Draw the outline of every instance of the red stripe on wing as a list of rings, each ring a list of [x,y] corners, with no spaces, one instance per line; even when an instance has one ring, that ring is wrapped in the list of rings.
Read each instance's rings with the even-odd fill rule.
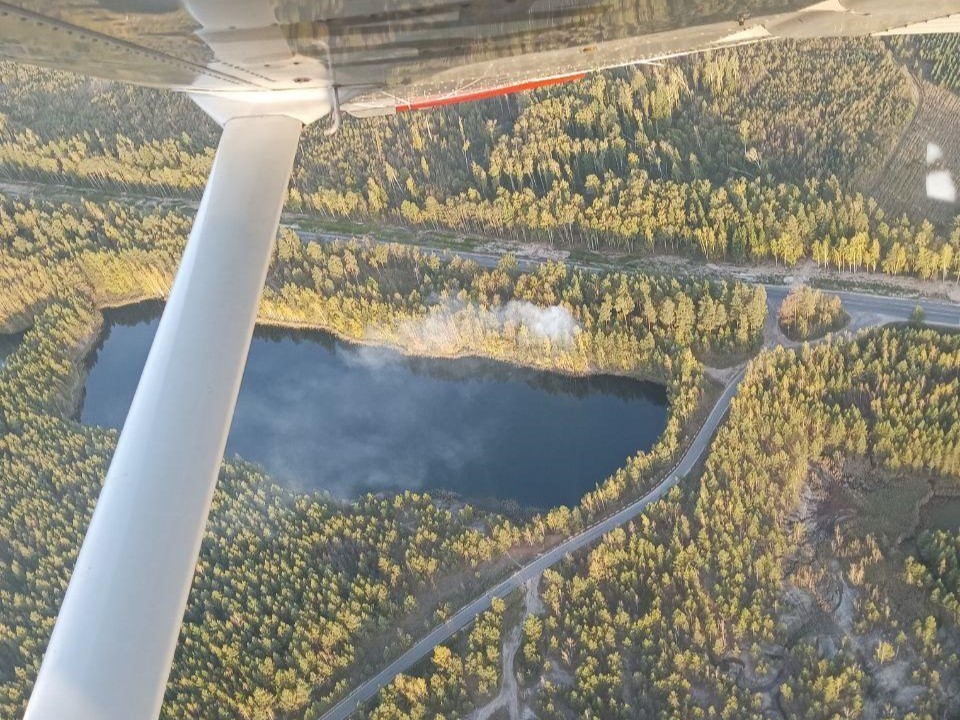
[[[578,73],[569,75],[532,80],[458,95],[420,99],[396,106],[396,112],[405,112],[438,107],[486,99],[539,88],[580,80],[586,77],[587,73]]]

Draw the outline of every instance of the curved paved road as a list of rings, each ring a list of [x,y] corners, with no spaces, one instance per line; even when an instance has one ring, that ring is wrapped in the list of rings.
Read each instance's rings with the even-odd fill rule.
[[[662,482],[643,497],[611,516],[600,521],[544,553],[462,608],[442,624],[423,637],[411,648],[376,675],[359,686],[322,716],[320,720],[345,720],[362,704],[371,699],[397,675],[408,670],[425,657],[438,645],[469,625],[478,615],[489,608],[493,598],[505,596],[568,555],[589,545],[611,530],[630,521],[667,493],[702,457],[727,410],[743,376],[742,369],[729,383],[681,460]],[[867,316],[871,325],[908,320],[918,304],[924,309],[926,323],[960,328],[960,306],[949,302],[924,299],[914,299],[841,291],[830,291],[840,297],[848,314]],[[765,285],[769,302],[776,306],[791,289],[781,285]],[[494,265],[496,258],[470,253],[459,253]]]
[[[345,720],[362,704],[371,699],[398,674],[406,671],[429,654],[436,646],[467,626],[481,613],[489,608],[493,598],[505,596],[568,555],[587,546],[611,530],[628,522],[664,495],[693,468],[705,452],[715,431],[726,412],[743,376],[742,369],[727,386],[692,443],[679,462],[663,481],[643,497],[611,516],[600,521],[541,555],[461,609],[445,622],[420,639],[415,645],[376,675],[362,684],[322,716],[321,720]],[[949,302],[924,299],[912,299],[843,291],[829,291],[840,297],[846,311],[852,315],[868,316],[870,325],[908,320],[918,304],[924,309],[926,323],[960,328],[960,306]],[[791,289],[786,285],[764,285],[773,311]],[[474,253],[457,253],[479,261],[483,264],[495,264],[498,258]],[[527,261],[532,266],[537,261]]]
[[[322,716],[320,720],[345,720],[363,703],[371,699],[396,676],[405,671],[430,654],[435,647],[466,627],[481,613],[489,608],[493,598],[505,596],[570,554],[585,547],[613,529],[628,522],[666,494],[685,475],[694,467],[706,450],[713,435],[725,414],[744,374],[742,369],[729,383],[681,460],[662,482],[644,496],[613,515],[602,520],[544,553],[486,592],[469,603],[418,641],[415,645],[373,677],[362,684]]]
[[[728,385],[693,442],[676,467],[662,482],[642,498],[612,516],[601,521],[543,554],[461,609],[442,625],[435,628],[406,652],[376,675],[358,687],[323,716],[320,720],[344,720],[361,704],[371,699],[398,674],[406,671],[430,653],[434,647],[471,623],[480,613],[489,608],[492,598],[503,597],[571,553],[581,549],[616,527],[625,524],[669,491],[701,458],[732,399],[743,375],[741,370]],[[909,320],[918,304],[924,309],[925,323],[954,328],[960,327],[960,306],[951,302],[919,298],[908,298],[847,291],[826,290],[832,294],[838,295],[851,318],[859,316],[867,326]],[[501,260],[498,254],[470,251],[442,250],[421,246],[420,251],[441,255],[452,254],[471,259],[484,266],[494,266]],[[776,316],[777,307],[792,288],[786,285],[764,284],[772,317]],[[341,238],[337,234],[306,232],[298,228],[297,232],[305,240],[328,241]],[[526,271],[535,269],[542,261],[529,258],[517,258],[520,269]],[[576,265],[588,271],[598,271],[595,267]]]
[[[869,314],[876,315],[884,321],[908,321],[918,304],[924,311],[924,321],[929,324],[951,327],[960,327],[960,306],[951,302],[921,298],[910,298],[845,291],[825,290],[829,294],[837,295],[841,300],[844,308],[852,317],[856,314]],[[764,285],[769,302],[779,304],[792,288],[784,285]]]
[[[727,410],[743,375],[742,369],[726,388],[692,443],[680,461],[664,480],[646,495],[620,511],[546,552],[461,609],[443,624],[435,628],[406,652],[375,676],[362,684],[322,716],[321,720],[345,720],[361,704],[371,699],[398,674],[407,670],[429,654],[433,648],[467,626],[482,612],[489,608],[493,598],[505,596],[568,555],[587,546],[609,531],[628,522],[668,492],[698,461],[706,450],[715,431]],[[829,290],[841,298],[845,309],[851,316],[860,315],[870,325],[909,320],[917,304],[923,308],[926,323],[951,328],[960,328],[960,305],[945,301],[879,295],[855,292]],[[420,251],[441,255],[454,254],[471,259],[484,266],[495,266],[501,257],[493,253],[445,250],[419,246]],[[772,313],[790,290],[790,286],[764,284]],[[294,225],[296,231],[303,240],[328,241],[353,237],[337,233],[305,231]],[[37,183],[22,183],[14,185],[6,185],[1,189],[14,195],[31,194],[38,187],[48,187]],[[520,269],[528,272],[541,264],[540,259],[517,258]],[[599,271],[594,266],[575,265],[587,271]],[[192,201],[180,201],[184,206],[193,207],[196,203]],[[73,188],[62,188],[72,193]]]
[[[741,370],[726,388],[692,443],[679,462],[663,481],[643,497],[611,516],[598,522],[579,534],[568,539],[529,563],[491,589],[462,608],[443,624],[435,628],[379,673],[362,684],[322,716],[321,720],[345,720],[363,703],[371,699],[398,674],[406,671],[429,654],[436,646],[467,626],[482,612],[489,608],[493,598],[505,596],[568,555],[587,546],[611,530],[630,521],[668,492],[701,458],[729,406],[743,375]],[[858,316],[870,325],[909,320],[917,304],[923,308],[926,323],[951,328],[960,328],[960,305],[949,302],[920,298],[909,298],[845,291],[828,290],[840,297],[846,311],[853,317]],[[421,251],[440,255],[453,254],[474,260],[484,266],[495,266],[501,257],[493,253],[447,250],[418,246]],[[777,307],[790,290],[790,286],[764,284],[771,310],[775,317]],[[352,236],[329,232],[309,232],[293,226],[302,239],[325,241],[348,239]],[[527,271],[535,269],[542,262],[536,258],[517,258],[520,269]],[[600,271],[594,266],[574,264],[584,270]],[[18,186],[12,189],[14,194],[23,189]],[[29,190],[33,184],[22,184]]]

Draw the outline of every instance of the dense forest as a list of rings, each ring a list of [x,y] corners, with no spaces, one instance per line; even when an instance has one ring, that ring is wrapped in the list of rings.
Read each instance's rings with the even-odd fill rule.
[[[595,75],[572,85],[430,112],[347,122],[334,139],[315,126],[305,130],[287,209],[329,219],[343,218],[537,240],[576,249],[675,254],[748,263],[765,262],[792,265],[805,257],[824,267],[945,278],[960,277],[960,230],[893,213],[858,191],[864,177],[876,174],[914,111],[911,84],[893,52],[880,41],[826,41],[764,44],[680,59],[663,67],[644,66]],[[196,195],[203,184],[217,134],[209,121],[179,98],[9,64],[0,67],[0,168],[8,177],[162,196]],[[163,112],[127,114],[113,111],[126,106],[164,108]]]
[[[611,532],[598,548],[560,572],[547,572],[543,594],[548,610],[539,647],[543,662],[539,687],[544,717],[752,717],[766,710],[798,718],[867,717],[951,718],[957,711],[959,631],[956,624],[957,534],[942,532],[920,537],[919,559],[907,558],[895,538],[861,533],[855,522],[830,517],[829,507],[848,480],[844,473],[827,473],[819,486],[815,467],[825,458],[858,458],[896,487],[923,470],[956,477],[960,468],[960,423],[956,421],[960,384],[960,336],[896,329],[870,332],[849,343],[834,342],[796,352],[780,350],[761,354],[753,363],[714,445],[699,483],[675,492],[626,531]]]
[[[538,717],[551,718],[861,718],[938,718],[956,715],[960,676],[960,629],[957,624],[958,531],[923,532],[911,550],[888,518],[918,472],[950,477],[956,493],[960,458],[960,425],[956,421],[960,384],[960,337],[906,327],[859,334],[855,341],[762,353],[753,361],[698,481],[679,487],[628,527],[608,533],[597,548],[543,575],[544,616],[526,615],[515,668]],[[449,677],[462,678],[462,661],[450,663],[445,646],[417,672],[400,678],[378,697],[370,718],[465,717],[476,704],[474,695],[421,692],[423,688],[448,687]],[[891,497],[877,509],[882,523],[871,527],[842,500],[865,482],[872,485],[871,495]]]
[[[417,594],[441,575],[494,557],[519,539],[518,530],[507,521],[484,517],[469,508],[445,509],[424,496],[405,494],[389,498],[368,496],[353,504],[339,504],[311,495],[295,496],[270,482],[254,467],[234,464],[223,467],[165,706],[165,717],[271,717],[277,712],[299,711],[342,687],[346,670],[378,658],[408,641],[403,629],[385,621],[417,609]],[[115,432],[84,427],[64,417],[64,403],[78,379],[90,333],[99,323],[99,314],[81,299],[49,304],[0,372],[0,478],[0,534],[4,557],[0,567],[0,714],[19,718],[115,441]],[[379,652],[363,658],[359,638],[378,631]]]
[[[671,406],[667,429],[651,452],[639,454],[575,506],[517,520],[416,494],[364,497],[353,504],[281,490],[253,466],[235,462],[224,466],[165,706],[165,717],[269,718],[281,712],[309,718],[355,679],[407,645],[413,635],[444,616],[462,596],[502,570],[505,549],[542,547],[637,494],[671,463],[701,408],[705,387],[702,360],[749,353],[757,347],[766,312],[765,292],[745,285],[619,273],[594,274],[551,263],[524,274],[508,256],[496,268],[420,252],[413,247],[370,243],[306,243],[284,230],[277,247],[261,309],[262,323],[321,328],[353,340],[393,344],[406,352],[448,356],[476,354],[576,373],[601,371],[652,377],[668,384]],[[28,329],[0,370],[0,599],[0,716],[20,715],[116,437],[112,431],[82,426],[71,420],[83,380],[85,357],[102,327],[101,308],[165,295],[190,222],[176,211],[142,211],[116,202],[64,204],[0,200],[0,319],[7,330]],[[569,315],[576,330],[560,338],[537,329],[537,313],[550,308]]]
[[[918,556],[908,558],[906,572],[908,580],[914,584],[927,590],[932,600],[943,608],[949,621],[960,626],[960,534],[938,530],[924,533],[918,540]]]
[[[428,665],[421,672],[400,675],[380,693],[374,707],[365,715],[370,720],[398,720],[402,718],[463,717],[474,707],[476,699],[487,696],[496,689],[500,680],[501,646],[506,610],[505,600],[495,599],[490,610],[479,616],[463,641],[438,646],[434,651]]]
[[[891,528],[907,487],[943,481],[955,492],[960,471],[960,335],[902,326],[756,355],[703,466],[631,524],[543,575],[544,615],[520,618],[512,598],[501,601],[409,675],[400,676],[364,711],[371,720],[463,716],[497,689],[507,628],[521,622],[520,679],[536,701],[538,718],[632,718],[861,717],[930,720],[959,714],[958,531]],[[511,566],[506,555],[529,556],[639,495],[671,467],[714,393],[706,368],[736,362],[759,351],[767,304],[762,286],[640,273],[590,272],[553,262],[523,273],[510,255],[493,267],[400,244],[306,241],[284,228],[273,259],[258,319],[265,325],[328,330],[343,338],[430,356],[478,355],[576,374],[606,372],[655,379],[669,388],[667,430],[650,452],[637,454],[574,507],[510,516],[423,494],[369,495],[350,502],[284,490],[252,464],[231,460],[222,470],[164,706],[163,718],[311,719]],[[872,41],[766,44],[592,76],[578,84],[434,112],[346,125],[332,141],[310,127],[299,156],[287,210],[314,216],[527,238],[573,248],[792,265],[804,258],[839,269],[960,278],[960,229],[896,215],[856,190],[880,166],[914,107],[899,45]],[[182,97],[0,63],[0,173],[10,182],[63,183],[63,201],[0,198],[0,329],[25,332],[0,371],[0,718],[21,716],[117,435],[73,420],[88,354],[101,330],[103,308],[165,296],[192,221],[186,205],[157,200],[197,196],[211,161],[218,130]],[[784,311],[809,338],[837,324],[839,307],[813,292]],[[950,82],[949,44],[930,38],[924,70]],[[570,319],[559,334],[536,322],[545,311]]]
[[[960,90],[960,39],[956,34],[932,34],[898,39],[891,44],[896,51],[915,69],[933,82],[953,91]]]

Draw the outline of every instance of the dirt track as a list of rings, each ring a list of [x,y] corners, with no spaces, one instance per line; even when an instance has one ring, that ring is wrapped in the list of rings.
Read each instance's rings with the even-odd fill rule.
[[[526,617],[531,614],[541,615],[543,609],[538,590],[540,575],[526,582],[524,586],[524,609],[517,622],[503,642],[501,687],[497,696],[470,716],[469,720],[490,720],[494,713],[503,708],[507,709],[509,720],[522,720],[525,714],[520,695],[520,691],[514,666],[515,658],[520,646],[523,623]]]

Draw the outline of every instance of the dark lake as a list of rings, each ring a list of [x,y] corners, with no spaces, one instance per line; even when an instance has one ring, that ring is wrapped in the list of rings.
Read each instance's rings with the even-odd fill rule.
[[[299,490],[325,490],[339,497],[351,497],[370,491],[447,490],[474,502],[514,501],[524,507],[542,508],[575,502],[637,451],[650,448],[665,427],[667,408],[665,389],[660,385],[612,376],[576,378],[479,359],[439,360],[407,357],[395,351],[348,344],[325,334],[258,329],[253,341],[226,451],[262,465],[278,482]],[[107,312],[103,339],[90,358],[85,394],[79,415],[82,422],[118,428],[122,425],[159,320],[160,305],[141,305]]]

